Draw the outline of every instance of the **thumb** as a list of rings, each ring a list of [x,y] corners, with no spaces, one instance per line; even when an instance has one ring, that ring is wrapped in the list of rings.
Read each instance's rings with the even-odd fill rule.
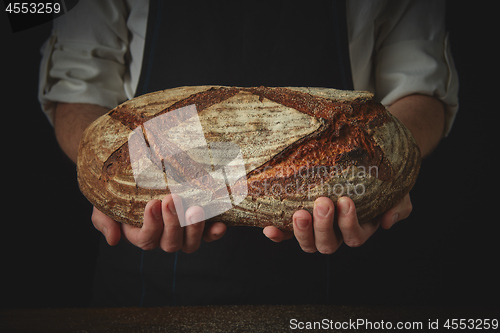
[[[402,200],[393,207],[383,214],[381,218],[380,224],[382,228],[387,229],[391,228],[394,224],[401,220],[406,219],[410,214],[412,210],[412,205],[409,193]]]
[[[94,227],[98,230],[105,236],[107,243],[111,246],[117,245],[121,237],[121,231],[119,223],[115,221],[101,212],[96,208],[94,206],[92,217],[91,217]]]

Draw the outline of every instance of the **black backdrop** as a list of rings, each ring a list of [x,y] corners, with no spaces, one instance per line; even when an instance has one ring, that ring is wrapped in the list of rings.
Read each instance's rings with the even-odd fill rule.
[[[489,306],[499,299],[499,264],[498,219],[495,205],[498,200],[497,159],[497,100],[495,94],[498,65],[494,58],[498,26],[495,9],[459,1],[447,3],[447,23],[451,36],[452,50],[460,78],[460,110],[451,133],[424,163],[416,186],[411,194],[414,207],[411,217],[387,231],[380,230],[362,247],[354,249],[343,246],[332,256],[336,268],[333,272],[338,288],[338,297],[334,302],[345,304],[392,304]],[[75,168],[58,147],[52,128],[41,111],[37,99],[38,70],[40,59],[40,46],[50,33],[50,23],[17,33],[11,33],[6,17],[3,12],[0,16],[1,56],[3,87],[0,91],[3,123],[2,170],[5,194],[2,200],[1,263],[3,280],[0,299],[2,307],[63,307],[86,306],[89,300],[98,236],[90,221],[91,207],[77,189]]]

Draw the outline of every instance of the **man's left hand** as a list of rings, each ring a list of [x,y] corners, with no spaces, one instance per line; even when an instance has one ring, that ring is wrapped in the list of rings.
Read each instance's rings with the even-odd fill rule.
[[[263,232],[267,237],[276,242],[291,238],[295,236],[301,247],[305,252],[312,253],[318,251],[324,254],[330,254],[336,251],[343,241],[350,247],[356,247],[360,246],[368,240],[380,226],[385,229],[389,229],[393,225],[399,221],[408,217],[412,210],[412,206],[409,194],[407,194],[400,202],[382,215],[371,221],[363,224],[359,224],[354,203],[349,197],[340,197],[336,205],[329,198],[323,197],[316,199],[313,211],[313,216],[305,210],[301,210],[294,213],[293,218],[294,232],[283,232],[275,227],[269,226],[265,228]],[[335,215],[337,215],[337,219],[335,222]],[[334,213],[337,208],[337,214]]]

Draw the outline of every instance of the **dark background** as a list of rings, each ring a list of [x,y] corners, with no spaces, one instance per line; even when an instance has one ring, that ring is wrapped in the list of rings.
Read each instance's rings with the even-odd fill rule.
[[[424,163],[416,186],[411,193],[414,209],[411,217],[387,231],[380,230],[362,247],[354,249],[343,246],[331,257],[338,269],[333,272],[338,288],[338,298],[334,302],[344,304],[380,304],[494,306],[499,298],[499,262],[498,219],[496,213],[497,193],[498,144],[496,82],[498,74],[498,63],[494,56],[497,52],[498,19],[493,15],[496,9],[460,1],[448,1],[447,6],[447,23],[451,36],[451,45],[460,80],[460,109],[451,133]],[[80,307],[88,304],[99,235],[90,222],[91,206],[78,191],[75,168],[58,147],[53,131],[37,101],[38,69],[41,57],[39,49],[50,33],[51,23],[16,33],[11,33],[5,13],[0,13],[1,56],[3,87],[1,91],[3,125],[2,170],[6,198],[2,199],[1,262],[3,282],[0,297],[2,307]]]

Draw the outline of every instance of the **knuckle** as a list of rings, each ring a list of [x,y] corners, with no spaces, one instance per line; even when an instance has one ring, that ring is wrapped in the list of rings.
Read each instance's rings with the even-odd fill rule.
[[[333,230],[333,224],[323,221],[319,222],[319,221],[314,224],[314,229],[315,233],[319,232],[320,233],[331,233]]]
[[[323,254],[331,254],[335,252],[337,248],[333,245],[323,245],[318,247],[318,251]]]
[[[343,221],[339,220],[339,227],[342,233],[345,234],[354,234],[358,232],[359,228],[359,224],[355,223],[352,221]]]
[[[143,250],[149,251],[155,249],[157,247],[156,244],[155,244],[151,242],[143,244],[140,246],[139,247]]]
[[[171,253],[179,251],[181,249],[181,245],[177,244],[162,244],[161,247],[162,250],[168,253]]]
[[[204,224],[201,220],[201,222],[197,222],[186,226],[186,232],[192,233],[195,234],[200,234],[203,232],[204,228]]]
[[[147,251],[152,250],[158,247],[158,240],[154,239],[146,238],[136,234],[135,237],[133,235],[129,235],[128,240],[133,244],[142,249]]]
[[[359,247],[363,245],[365,241],[366,240],[364,240],[360,238],[350,238],[348,239],[344,239],[344,242],[350,247]]]
[[[312,238],[312,235],[308,234],[310,233],[297,231],[295,233],[295,237],[300,244],[303,244],[308,243],[310,238]]]

